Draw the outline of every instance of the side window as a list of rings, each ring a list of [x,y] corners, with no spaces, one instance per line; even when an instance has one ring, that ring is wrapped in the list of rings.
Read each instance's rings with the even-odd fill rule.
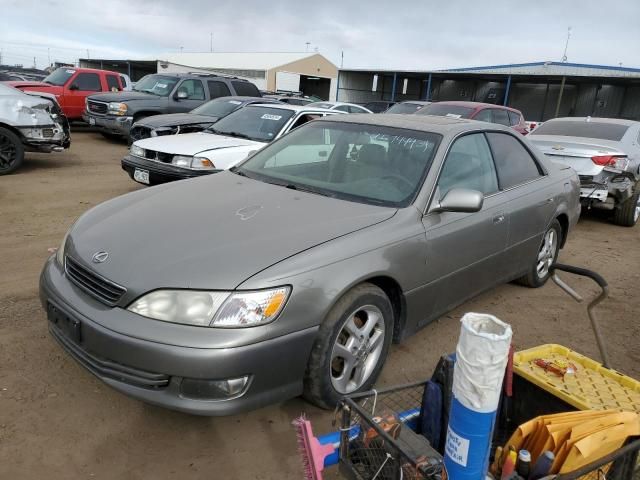
[[[510,126],[509,116],[508,115],[507,110],[499,109],[492,109],[493,119],[493,123],[502,124],[500,125]]]
[[[119,91],[122,89],[118,81],[118,77],[114,75],[107,75],[106,77],[108,90],[113,91]]]
[[[366,111],[358,107],[354,106],[349,106],[349,112],[352,113],[367,113]]]
[[[476,190],[487,195],[498,191],[498,184],[494,165],[489,147],[483,134],[470,134],[457,139],[450,149],[445,161],[438,183],[440,198],[443,198],[446,193],[453,188],[462,188]]]
[[[335,110],[350,113],[351,113],[350,107],[345,105],[341,105],[334,108],[332,109]]]
[[[487,133],[497,170],[500,188],[505,189],[534,179],[542,175],[539,166],[532,156],[520,142],[510,134],[498,133]]]
[[[200,80],[192,79],[187,79],[180,84],[177,91],[179,92],[183,91],[187,93],[187,99],[192,100],[205,100],[205,95],[203,85]]]
[[[230,96],[231,93],[228,87],[224,82],[216,81],[207,81],[210,96],[211,100],[219,97]]]
[[[510,122],[510,126],[515,126],[519,124],[520,122],[520,114],[519,114],[516,112],[508,111],[508,114]]]
[[[492,109],[486,109],[480,110],[473,119],[478,121],[482,121],[486,122],[493,123]]]
[[[120,81],[123,89],[127,87],[127,82],[124,76],[120,76]]]
[[[303,114],[294,121],[294,122],[288,130],[289,131],[294,129],[314,119],[319,118],[323,115],[311,114]]]
[[[246,81],[231,81],[232,84],[236,92],[236,95],[241,96],[245,96],[260,97],[261,95],[257,87],[253,83]]]
[[[76,85],[80,91],[95,91],[97,92],[102,91],[99,75],[95,73],[79,73],[76,77],[72,82],[71,85]]]

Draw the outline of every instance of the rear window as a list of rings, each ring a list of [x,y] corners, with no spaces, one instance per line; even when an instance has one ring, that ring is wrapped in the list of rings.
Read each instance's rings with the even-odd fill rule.
[[[231,81],[232,84],[236,92],[236,95],[241,96],[245,96],[260,97],[261,95],[258,89],[254,84],[247,81],[243,82],[239,81]]]
[[[106,78],[108,89],[108,90],[113,91],[120,91],[121,89],[120,85],[118,81],[118,77],[117,77],[113,75],[107,75]]]
[[[388,109],[385,113],[398,114],[411,114],[415,113],[420,110],[423,109],[423,105],[419,104],[411,103],[397,103]]]
[[[601,139],[605,140],[620,141],[630,126],[611,123],[600,123],[596,121],[573,120],[563,121],[552,121],[546,122],[534,130],[530,135],[551,135]]]
[[[458,105],[454,105],[439,103],[434,103],[423,108],[417,113],[420,115],[424,115],[445,116],[457,118],[470,118],[475,109]]]
[[[519,124],[520,122],[520,114],[519,114],[516,112],[508,111],[508,114],[511,126],[515,126]]]
[[[224,82],[218,81],[208,81],[207,83],[211,99],[221,97],[230,96],[231,93],[228,87]]]

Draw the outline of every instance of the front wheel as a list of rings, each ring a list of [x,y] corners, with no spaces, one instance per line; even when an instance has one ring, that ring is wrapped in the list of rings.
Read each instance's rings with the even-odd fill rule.
[[[631,227],[637,223],[640,217],[640,192],[637,192],[615,209],[613,220],[616,225]]]
[[[537,288],[543,286],[550,276],[550,267],[556,260],[559,252],[562,235],[562,229],[557,219],[554,220],[546,231],[536,257],[532,264],[528,273],[516,281],[521,284],[533,288]]]
[[[367,390],[373,385],[381,370],[387,355],[393,335],[393,310],[389,299],[381,289],[374,285],[366,283],[355,287],[338,301],[321,325],[311,353],[304,381],[304,397],[321,408],[332,408],[344,395]]]
[[[0,127],[0,175],[8,174],[14,171],[22,164],[24,157],[24,147],[20,138],[10,130]]]

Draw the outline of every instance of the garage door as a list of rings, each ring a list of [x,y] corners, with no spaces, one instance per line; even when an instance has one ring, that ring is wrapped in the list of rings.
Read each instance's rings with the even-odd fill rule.
[[[298,74],[286,72],[276,72],[276,90],[291,91],[296,92],[300,90],[300,75]]]

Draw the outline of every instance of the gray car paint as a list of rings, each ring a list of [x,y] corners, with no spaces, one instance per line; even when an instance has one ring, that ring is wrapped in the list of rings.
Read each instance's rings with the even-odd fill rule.
[[[51,296],[101,331],[93,341],[108,358],[158,372],[158,345],[170,345],[174,356],[185,358],[178,375],[202,378],[202,365],[193,359],[193,349],[213,358],[253,344],[256,349],[272,340],[305,331],[305,342],[289,342],[279,345],[289,367],[260,364],[263,354],[255,354],[254,381],[244,397],[224,402],[185,402],[179,395],[142,393],[121,382],[108,382],[120,390],[147,401],[194,413],[225,414],[288,398],[302,392],[302,378],[314,333],[336,301],[354,286],[367,280],[397,286],[398,301],[395,339],[404,338],[454,306],[487,289],[525,274],[535,258],[544,232],[555,218],[565,215],[569,230],[579,217],[578,180],[575,172],[552,165],[525,140],[507,128],[480,122],[437,117],[385,115],[340,115],[322,121],[379,125],[440,133],[443,137],[424,183],[412,205],[399,209],[360,204],[297,191],[244,178],[230,172],[138,191],[112,200],[87,212],[71,230],[66,253],[103,276],[128,287],[120,306],[110,309],[83,293],[65,279],[60,266],[50,259],[40,280],[43,303]],[[480,213],[429,212],[429,206],[435,202],[433,188],[450,143],[462,134],[486,131],[502,131],[522,142],[544,167],[546,174],[535,181],[486,197]],[[161,322],[130,313],[123,308],[135,298],[156,288],[180,288],[252,290],[290,284],[293,294],[277,320],[268,325],[242,329],[201,328]],[[109,262],[93,265],[90,257],[98,250],[110,251]],[[238,372],[227,364],[216,370],[216,378],[228,378]],[[279,368],[295,370],[293,384]],[[121,347],[136,338],[136,347]]]

